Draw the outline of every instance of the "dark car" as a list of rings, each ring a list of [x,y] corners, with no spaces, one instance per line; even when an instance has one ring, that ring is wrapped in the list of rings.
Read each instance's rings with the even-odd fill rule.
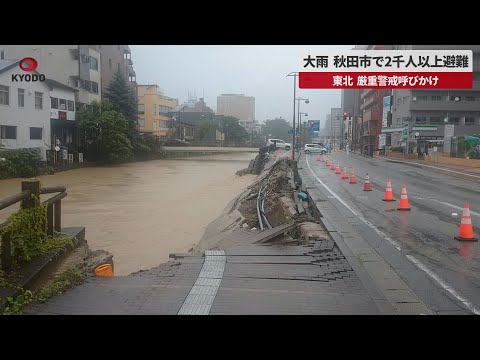
[[[189,146],[189,142],[179,139],[168,139],[162,143],[164,144],[162,145],[167,146]]]

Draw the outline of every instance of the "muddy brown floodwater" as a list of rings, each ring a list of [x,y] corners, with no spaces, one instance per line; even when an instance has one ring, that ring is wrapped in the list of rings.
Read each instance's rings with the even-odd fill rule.
[[[58,185],[65,185],[68,193],[62,204],[62,226],[85,226],[88,243],[92,250],[103,249],[111,252],[114,256],[115,275],[125,275],[141,269],[146,269],[167,261],[169,253],[187,251],[200,240],[207,225],[219,215],[228,203],[254,180],[254,175],[236,177],[235,172],[248,166],[249,161],[255,157],[256,153],[238,153],[236,154],[222,154],[178,160],[163,160],[142,162],[113,167],[82,168],[58,173],[54,175],[40,177],[43,186]],[[0,180],[0,199],[20,191],[20,179]],[[18,205],[0,211],[0,222],[7,218],[8,214],[16,210]]]

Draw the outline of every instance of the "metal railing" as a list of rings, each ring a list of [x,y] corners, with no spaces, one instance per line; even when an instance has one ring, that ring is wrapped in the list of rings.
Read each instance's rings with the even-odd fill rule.
[[[40,180],[27,180],[21,182],[21,192],[0,200],[0,211],[21,201],[21,209],[33,208],[40,205],[40,195],[58,193],[58,194],[42,202],[41,204],[47,204],[47,215],[46,234],[50,236],[54,236],[54,231],[61,232],[61,200],[67,196],[66,187],[60,186],[40,187]],[[7,232],[1,238],[1,247],[2,251],[1,258],[1,269],[7,274],[11,272],[12,265],[11,250],[11,234]],[[9,224],[8,220],[0,224],[0,230],[4,228]]]

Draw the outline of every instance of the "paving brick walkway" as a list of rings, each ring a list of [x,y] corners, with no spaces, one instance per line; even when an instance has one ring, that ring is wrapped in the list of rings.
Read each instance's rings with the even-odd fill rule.
[[[315,238],[305,245],[235,245],[224,248],[226,261],[221,281],[208,312],[215,315],[228,314],[378,314],[380,311],[332,239]],[[198,278],[204,264],[204,252],[190,254],[148,270],[129,275],[110,278],[92,278],[85,283],[43,304],[35,304],[26,309],[26,314],[178,314]]]

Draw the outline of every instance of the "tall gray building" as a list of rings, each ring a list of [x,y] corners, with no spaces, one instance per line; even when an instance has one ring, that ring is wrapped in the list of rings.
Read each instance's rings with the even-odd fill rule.
[[[331,108],[331,113],[326,115],[326,121],[324,126],[321,130],[319,136],[322,142],[335,146],[339,146],[341,137],[341,125],[343,118],[342,108]]]
[[[401,136],[401,131],[408,123],[410,128],[411,136],[417,134],[415,142],[417,143],[419,152],[429,152],[428,148],[435,146],[441,147],[445,142],[444,152],[450,152],[450,136],[471,135],[480,133],[480,45],[393,45],[394,50],[473,50],[473,89],[434,90],[430,89],[425,90],[409,89],[411,90],[393,89],[392,112],[392,123],[390,128],[382,129],[382,133],[387,133],[386,145],[398,146],[402,143]],[[447,124],[447,134],[445,128]]]

